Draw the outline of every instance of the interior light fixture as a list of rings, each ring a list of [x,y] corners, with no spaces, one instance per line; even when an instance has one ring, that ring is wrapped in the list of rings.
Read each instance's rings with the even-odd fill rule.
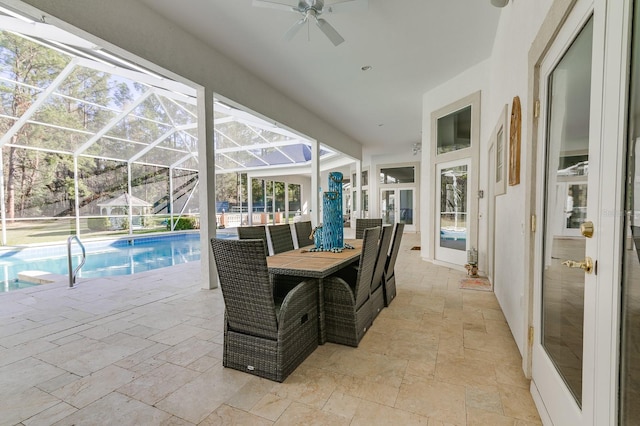
[[[25,22],[32,24],[36,23],[35,22],[34,20],[17,12],[16,12],[5,7],[0,6],[0,12],[1,12]]]
[[[492,5],[499,8],[505,7],[508,4],[509,0],[490,0]]]
[[[366,66],[362,66],[361,69],[363,71],[368,71],[372,69],[372,66],[370,65],[364,65]]]

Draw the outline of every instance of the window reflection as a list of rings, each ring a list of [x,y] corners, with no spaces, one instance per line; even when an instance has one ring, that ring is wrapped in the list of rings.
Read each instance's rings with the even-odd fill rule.
[[[468,172],[466,164],[441,170],[440,229],[440,246],[443,247],[462,251],[466,250],[467,230],[467,183]]]
[[[471,105],[443,117],[437,119],[437,154],[442,154],[471,147]]]

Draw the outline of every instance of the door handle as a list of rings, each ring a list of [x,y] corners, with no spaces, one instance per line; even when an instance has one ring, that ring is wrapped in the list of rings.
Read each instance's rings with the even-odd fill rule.
[[[593,262],[591,258],[590,257],[586,257],[584,261],[580,262],[579,261],[567,260],[561,263],[570,268],[579,268],[584,270],[587,274],[591,274],[593,270]]]

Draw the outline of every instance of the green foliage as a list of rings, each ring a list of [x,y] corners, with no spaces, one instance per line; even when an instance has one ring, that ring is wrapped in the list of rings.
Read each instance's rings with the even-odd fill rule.
[[[93,217],[87,219],[87,225],[90,230],[95,231],[105,231],[111,229],[111,223],[108,217]]]
[[[180,218],[173,218],[173,222],[175,225],[173,229],[177,231],[183,230],[187,230],[196,229],[196,219],[192,217],[182,217]],[[167,226],[170,231],[172,229],[169,223]]]

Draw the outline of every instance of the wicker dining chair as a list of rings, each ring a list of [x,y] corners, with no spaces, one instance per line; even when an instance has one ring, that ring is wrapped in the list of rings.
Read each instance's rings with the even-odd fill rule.
[[[380,233],[380,227],[364,230],[363,243],[358,268],[347,267],[336,274],[324,279],[324,294],[325,326],[327,341],[357,347],[360,341],[370,326],[372,321],[370,290],[378,249],[378,241]]]
[[[238,238],[241,240],[248,239],[262,239],[267,244],[266,227],[263,225],[257,225],[255,226],[245,226],[237,227]]]
[[[374,320],[385,306],[384,289],[384,272],[388,255],[391,240],[391,236],[393,232],[393,226],[387,225],[382,228],[378,246],[378,250],[373,277],[371,284],[372,316],[372,320]]]
[[[362,239],[363,237],[364,230],[368,228],[381,227],[382,225],[382,219],[356,219],[356,231],[355,235],[356,239]]]
[[[396,223],[393,236],[393,241],[391,244],[391,250],[386,262],[384,274],[384,284],[385,306],[388,306],[396,295],[396,280],[394,268],[399,251],[404,228],[404,223]]]
[[[294,223],[296,234],[297,243],[299,248],[300,248],[314,244],[314,242],[311,236],[313,230],[312,227],[311,221],[302,221]]]
[[[282,252],[289,251],[294,249],[293,239],[292,237],[291,228],[289,224],[285,224],[281,225],[273,225],[267,227],[269,234],[274,255]]]
[[[280,382],[284,381],[288,375],[314,351],[318,344],[318,284],[313,281],[305,281],[300,283],[288,293],[280,305],[275,303],[266,260],[266,251],[263,241],[259,239],[239,240],[218,239],[212,238],[211,243],[219,277],[225,308],[223,359],[224,366]]]

